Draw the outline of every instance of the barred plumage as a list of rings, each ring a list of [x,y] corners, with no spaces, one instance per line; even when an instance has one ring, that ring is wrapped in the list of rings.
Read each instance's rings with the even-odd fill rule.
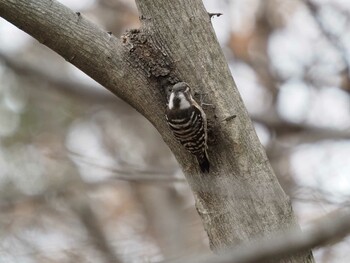
[[[206,116],[203,110],[192,97],[190,89],[187,83],[181,82],[174,85],[171,92],[167,109],[166,116],[169,126],[177,140],[191,153],[196,156],[202,172],[209,172],[209,162],[207,154],[207,123]]]

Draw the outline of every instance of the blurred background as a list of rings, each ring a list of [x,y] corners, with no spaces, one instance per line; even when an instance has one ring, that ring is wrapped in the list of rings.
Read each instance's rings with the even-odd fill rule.
[[[209,251],[207,237],[194,207],[193,198],[176,161],[156,130],[138,113],[56,54],[1,18],[0,20],[0,262],[151,262]],[[223,16],[212,18],[213,24],[237,85],[278,178],[285,191],[291,196],[295,212],[303,228],[310,221],[338,208],[350,204],[350,32],[350,2],[345,0],[228,0],[224,1],[204,0],[208,12],[223,12]],[[59,0],[74,11],[78,11],[107,31],[119,36],[127,29],[139,27],[138,14],[133,0]],[[349,262],[350,239],[336,245],[314,250],[317,263],[336,262]]]

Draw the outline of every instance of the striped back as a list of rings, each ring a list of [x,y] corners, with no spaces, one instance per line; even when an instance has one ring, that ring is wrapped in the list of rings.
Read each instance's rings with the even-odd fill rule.
[[[194,106],[182,110],[180,109],[168,109],[166,115],[169,126],[173,132],[177,140],[191,153],[197,156],[201,156],[204,154],[206,147],[206,137],[205,124],[200,110]]]

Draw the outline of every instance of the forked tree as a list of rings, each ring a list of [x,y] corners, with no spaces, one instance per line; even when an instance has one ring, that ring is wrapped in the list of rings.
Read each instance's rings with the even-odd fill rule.
[[[239,94],[213,29],[210,16],[205,9],[201,0],[179,0],[175,1],[153,0],[136,0],[142,26],[138,29],[129,31],[121,37],[114,36],[90,22],[81,14],[71,10],[54,0],[0,0],[0,15],[57,53],[136,109],[154,125],[172,151],[179,163],[194,195],[197,209],[209,238],[211,248],[217,253],[260,237],[271,237],[279,231],[294,229],[299,232],[299,227],[292,209],[290,200],[279,185]],[[176,140],[167,125],[165,116],[168,88],[180,81],[187,82],[192,88],[193,93],[201,95],[209,106],[204,107],[208,120],[209,131],[208,150],[211,166],[209,173],[204,174],[199,170],[197,162]],[[282,259],[278,262],[314,262],[311,251]]]

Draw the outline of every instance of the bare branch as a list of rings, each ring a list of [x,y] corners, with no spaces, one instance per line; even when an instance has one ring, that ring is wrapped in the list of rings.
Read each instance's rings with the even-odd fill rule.
[[[86,229],[93,244],[101,253],[105,258],[107,263],[119,263],[121,262],[115,254],[108,241],[105,234],[104,235],[103,229],[99,223],[97,218],[90,206],[87,200],[87,196],[83,193],[80,192],[79,194],[75,196],[68,199],[67,200],[70,205],[72,210],[75,212],[82,224]]]
[[[97,85],[99,84],[93,85],[84,84],[74,80],[69,80],[65,79],[62,75],[58,74],[52,74],[48,72],[44,69],[39,69],[34,67],[34,65],[24,63],[24,62],[17,58],[14,58],[0,52],[0,61],[4,63],[8,67],[21,76],[28,77],[35,77],[47,84],[52,88],[57,88],[58,91],[80,99],[81,98],[89,102],[98,100],[103,101],[109,101],[114,102],[117,100],[116,97],[111,94],[103,88]]]
[[[288,138],[296,144],[315,142],[317,141],[329,139],[336,140],[346,140],[350,138],[350,133],[347,129],[343,130],[334,129],[328,128],[323,128],[303,123],[295,123],[284,120],[278,117],[276,113],[270,112],[263,115],[253,115],[252,118],[253,120],[262,124],[273,131],[277,135],[279,139]]]
[[[308,8],[318,27],[320,31],[324,36],[327,41],[337,50],[340,56],[340,58],[344,64],[344,68],[342,72],[341,72],[343,76],[344,79],[343,84],[343,89],[348,92],[350,92],[350,64],[347,58],[347,50],[343,47],[338,39],[326,28],[325,27],[321,20],[319,16],[319,7],[311,0],[303,0],[305,4]]]
[[[170,262],[175,263],[179,262],[186,263],[255,263],[276,262],[280,259],[292,254],[296,254],[304,252],[310,249],[341,241],[344,238],[350,233],[350,212],[348,208],[347,210],[334,212],[315,222],[303,232],[299,231],[293,231],[281,234],[268,240],[264,239],[257,240],[249,245],[237,248],[233,251],[223,255],[217,256],[208,255],[177,260]]]
[[[131,66],[124,54],[127,50],[117,38],[100,29],[95,25],[86,19],[83,14],[78,14],[56,1],[49,1],[45,0],[37,1],[32,0],[28,1],[14,1],[0,0],[0,15],[4,18],[29,34],[35,38],[40,42],[55,51],[69,62],[77,67],[118,96],[141,111],[139,100],[135,99],[136,96],[142,96],[144,101],[154,100],[154,94],[150,93],[148,89],[141,89],[149,84],[147,77],[138,69]],[[158,107],[162,102],[160,99]],[[152,111],[152,108],[146,110]]]
[[[141,168],[131,167],[131,166],[119,168],[106,166],[98,164],[88,160],[83,156],[75,152],[69,151],[70,154],[74,154],[75,156],[79,157],[78,162],[84,163],[88,165],[108,171],[114,174],[110,181],[117,180],[121,180],[137,182],[143,182],[156,183],[154,182],[163,183],[171,183],[178,182],[182,183],[186,182],[185,178],[175,177],[174,175],[176,171],[167,170],[163,170],[155,168],[146,168],[148,167]]]

